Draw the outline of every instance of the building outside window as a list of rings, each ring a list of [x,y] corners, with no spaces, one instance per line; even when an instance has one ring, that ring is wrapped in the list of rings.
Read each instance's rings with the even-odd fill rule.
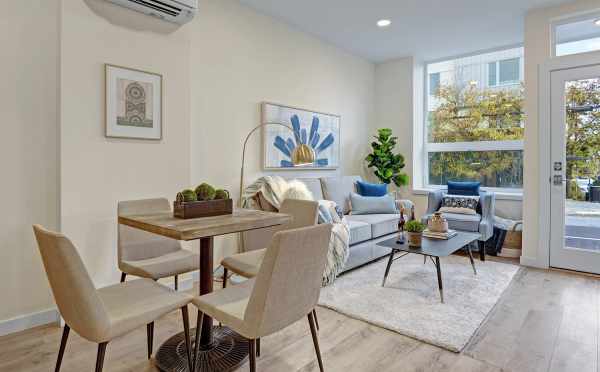
[[[523,185],[523,139],[524,125],[523,102],[523,48],[519,47],[426,64],[426,105],[424,146],[425,152],[425,168],[423,184],[430,187],[442,187],[450,180],[473,180],[480,181],[482,186],[510,191],[519,191]]]

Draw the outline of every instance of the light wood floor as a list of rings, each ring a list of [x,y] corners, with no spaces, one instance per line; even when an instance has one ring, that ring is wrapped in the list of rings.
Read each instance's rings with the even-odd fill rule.
[[[486,371],[551,371],[598,372],[600,297],[600,282],[595,278],[554,271],[545,271],[523,268],[513,281],[483,326],[462,353],[456,354],[339,314],[323,308],[318,309],[321,347],[326,371],[378,371],[458,371],[463,372]],[[62,330],[55,326],[45,326],[0,338],[0,371],[53,371]],[[307,322],[301,321],[281,332],[262,339],[262,355],[258,360],[258,370],[278,372],[299,371],[318,371]],[[144,327],[111,342],[108,347],[104,371],[156,371],[152,361],[146,360],[146,331]],[[93,370],[97,345],[87,342],[71,331],[62,370],[76,372]],[[180,312],[175,312],[156,322],[155,348],[169,336],[182,330]],[[193,315],[191,321],[195,322],[195,309],[191,308]],[[246,364],[241,370],[249,370]]]

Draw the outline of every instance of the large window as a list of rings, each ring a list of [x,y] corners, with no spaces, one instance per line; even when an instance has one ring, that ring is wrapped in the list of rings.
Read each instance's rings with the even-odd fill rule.
[[[427,114],[425,120],[425,161],[424,184],[430,186],[443,186],[450,180],[476,180],[481,182],[482,186],[514,190],[521,189],[523,184],[523,48],[513,48],[504,50],[427,64],[426,69],[426,102]]]

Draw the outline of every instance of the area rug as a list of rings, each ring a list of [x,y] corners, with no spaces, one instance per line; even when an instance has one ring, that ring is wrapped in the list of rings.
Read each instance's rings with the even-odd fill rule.
[[[489,261],[476,261],[477,275],[473,274],[472,268],[467,257],[455,256],[441,258],[441,266],[444,289],[444,303],[440,302],[435,266],[428,260],[427,264],[423,264],[423,256],[411,254],[394,262],[390,271],[385,287],[381,286],[387,258],[340,276],[331,286],[322,289],[319,304],[346,315],[458,353],[464,348],[491,311],[519,269],[519,266]]]

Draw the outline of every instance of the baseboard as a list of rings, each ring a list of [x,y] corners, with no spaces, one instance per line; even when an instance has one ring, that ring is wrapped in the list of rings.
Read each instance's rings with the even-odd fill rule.
[[[52,323],[58,323],[60,319],[57,309],[53,308],[39,312],[23,315],[13,318],[1,321],[0,322],[0,336],[8,335],[9,334],[26,330],[35,327]]]
[[[525,266],[543,269],[548,269],[549,267],[546,263],[546,265],[540,263],[538,259],[534,257],[521,256],[520,261],[521,266]]]

